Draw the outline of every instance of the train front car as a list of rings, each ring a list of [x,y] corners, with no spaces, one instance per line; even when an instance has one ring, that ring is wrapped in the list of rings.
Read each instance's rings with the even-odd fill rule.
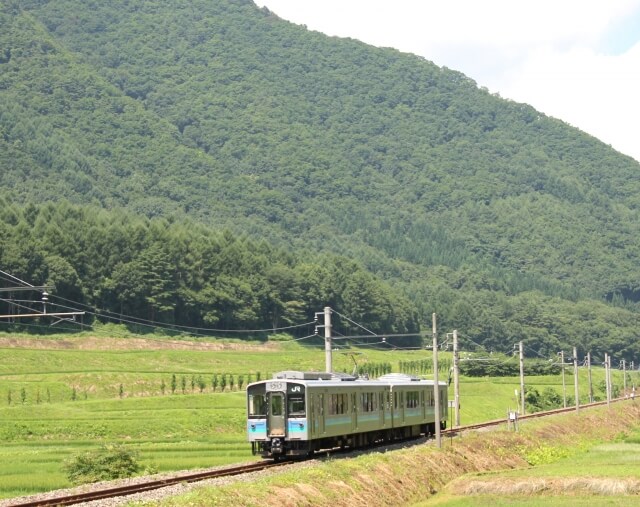
[[[386,375],[374,381],[346,375],[312,372],[286,371],[274,375],[273,379],[251,383],[247,388],[247,431],[253,454],[275,459],[309,455],[316,451],[340,448],[356,448],[382,442],[417,437],[422,434],[433,434],[436,428],[434,382],[400,374]],[[440,382],[440,427],[446,428],[447,402],[447,385]]]
[[[331,379],[329,374],[316,373],[312,374],[301,372],[282,372],[274,375],[273,379],[252,383],[247,388],[247,426],[248,438],[252,445],[252,453],[267,458],[274,458],[302,456],[309,454],[309,427],[307,417],[308,411],[306,393],[308,380]]]

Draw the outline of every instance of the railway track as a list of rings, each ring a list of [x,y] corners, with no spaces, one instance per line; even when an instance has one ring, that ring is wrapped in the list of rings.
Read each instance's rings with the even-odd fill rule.
[[[174,477],[134,484],[57,497],[17,503],[11,503],[8,507],[37,507],[70,505],[84,503],[96,500],[125,496],[166,487],[176,484],[196,482],[204,480],[248,473],[289,464],[285,462],[278,462],[267,461],[254,463],[247,465],[237,466],[197,473],[179,475]]]
[[[196,482],[203,480],[244,474],[280,466],[285,466],[293,462],[262,461],[246,465],[229,467],[210,471],[178,475],[178,476],[129,485],[98,490],[64,496],[21,502],[11,503],[6,507],[36,507],[73,505],[103,499],[126,496],[162,488],[176,484]],[[507,423],[505,418],[486,422],[456,427],[442,431],[443,435],[452,436],[460,432],[496,426]],[[520,416],[519,420],[536,418],[575,411],[575,406]],[[596,402],[589,404],[581,405],[580,409],[605,405],[607,402]],[[624,397],[611,401],[614,402],[623,401]]]
[[[454,435],[459,432],[496,426],[506,423],[506,418],[495,420],[452,428],[442,431],[443,435]],[[550,410],[523,415],[518,416],[518,421],[543,417],[564,413],[575,412],[576,410],[575,406],[570,407]],[[579,409],[584,409],[606,405],[607,401],[601,401],[580,405]],[[626,400],[628,398],[619,398],[610,400],[612,403]]]

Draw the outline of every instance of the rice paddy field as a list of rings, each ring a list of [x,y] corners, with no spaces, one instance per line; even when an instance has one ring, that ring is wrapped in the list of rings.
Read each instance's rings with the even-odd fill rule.
[[[259,343],[227,341],[210,342],[168,339],[164,337],[114,337],[79,336],[49,337],[0,335],[0,498],[7,498],[70,486],[63,470],[64,462],[82,451],[93,450],[105,443],[120,443],[138,452],[140,464],[149,472],[191,469],[253,460],[245,435],[245,402],[243,389],[248,381],[270,377],[273,372],[284,370],[324,370],[324,352],[322,347],[282,341]],[[461,424],[505,417],[508,409],[516,407],[515,389],[519,389],[519,378],[461,378]],[[428,351],[400,351],[358,350],[358,362],[389,362],[396,372],[400,361],[431,359]],[[549,386],[560,389],[561,377],[527,378],[527,385],[541,390]],[[336,371],[351,371],[354,363],[348,354],[335,354],[333,362]],[[236,378],[234,385],[221,385],[221,376]],[[582,395],[586,395],[586,376],[580,379]],[[566,377],[573,393],[573,376]],[[594,372],[595,383],[599,372]]]

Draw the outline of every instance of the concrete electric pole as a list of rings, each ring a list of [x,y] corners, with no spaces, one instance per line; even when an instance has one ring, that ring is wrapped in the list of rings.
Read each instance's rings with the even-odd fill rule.
[[[525,395],[524,372],[524,348],[523,343],[521,340],[519,343],[519,354],[520,376],[520,397],[521,411],[521,415],[525,415]]]
[[[441,440],[440,415],[440,394],[439,387],[438,364],[438,348],[437,337],[436,318],[436,314],[432,313],[432,327],[433,349],[434,388],[434,408],[435,430],[435,434],[436,444],[438,448],[441,448]]]
[[[460,412],[459,389],[459,360],[458,339],[457,330],[453,330],[453,372],[454,394],[454,426],[456,427],[460,426]]]
[[[325,347],[325,368],[327,373],[332,373],[332,354],[331,331],[331,307],[324,307],[324,325]]]
[[[573,352],[574,374],[574,387],[575,403],[576,411],[579,411],[579,390],[578,371],[577,348],[573,346]]]

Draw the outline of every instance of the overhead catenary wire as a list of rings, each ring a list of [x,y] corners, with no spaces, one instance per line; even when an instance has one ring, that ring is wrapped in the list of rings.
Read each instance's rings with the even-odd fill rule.
[[[194,326],[187,326],[168,323],[164,323],[132,316],[122,314],[98,308],[94,306],[69,300],[63,297],[55,295],[48,296],[55,298],[83,307],[94,310],[86,312],[98,317],[102,317],[114,320],[151,327],[163,327],[167,329],[230,333],[253,333],[282,331],[314,325],[315,321],[311,321],[303,323],[288,326],[264,328],[265,329],[231,329],[209,328]]]
[[[377,334],[358,323],[349,318],[333,309],[331,309],[332,313],[334,313],[353,324],[374,336],[378,335]]]
[[[0,270],[0,274],[1,274],[9,278],[5,278],[5,280],[15,283],[16,281],[23,284],[24,286],[33,287],[35,287],[33,285],[13,275],[2,270]]]
[[[75,305],[73,306],[68,306],[58,302],[50,302],[61,308],[75,310],[79,307],[89,309],[84,312],[96,317],[106,319],[112,321],[156,329],[164,329],[170,331],[185,333],[192,336],[209,337],[205,332],[234,333],[243,333],[245,334],[283,331],[311,326],[316,321],[311,321],[295,325],[257,329],[229,329],[209,328],[194,326],[186,326],[168,323],[164,323],[104,310],[97,307],[68,299],[58,295],[48,294],[49,298],[57,299]],[[32,288],[37,289],[34,286],[4,271],[0,270],[0,277],[6,281],[22,283],[22,287]],[[47,314],[31,307],[19,304],[18,301],[25,302],[29,301],[16,300],[0,298],[1,301],[8,303],[20,308],[36,312],[40,315],[47,316]],[[33,301],[33,305],[39,303],[39,301]],[[15,316],[19,317],[19,313]]]

